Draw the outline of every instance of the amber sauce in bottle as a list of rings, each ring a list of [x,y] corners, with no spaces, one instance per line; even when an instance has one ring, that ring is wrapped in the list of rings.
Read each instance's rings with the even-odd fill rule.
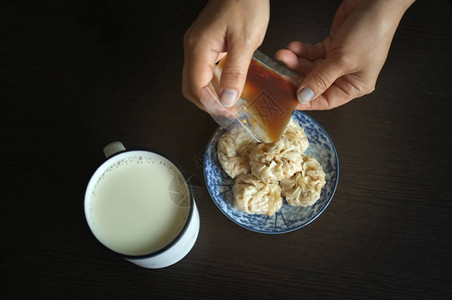
[[[245,85],[241,97],[248,103],[249,117],[251,127],[261,131],[260,136],[266,136],[263,142],[275,142],[279,140],[285,129],[298,103],[296,95],[296,86],[281,75],[270,69],[261,63],[253,59],[249,68]]]
[[[257,136],[262,142],[270,143],[278,141],[282,135],[298,103],[296,95],[296,86],[284,77],[253,58],[250,63],[244,88],[240,98],[246,101],[246,106],[239,109],[247,110],[248,115],[249,125]],[[218,63],[218,67],[221,71],[224,66],[227,56]],[[217,82],[213,82],[219,87],[219,78],[217,78]],[[245,118],[242,122],[246,122]]]

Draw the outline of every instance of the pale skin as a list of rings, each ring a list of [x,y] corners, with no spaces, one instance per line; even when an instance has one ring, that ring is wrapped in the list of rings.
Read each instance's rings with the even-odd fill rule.
[[[262,43],[268,25],[270,9],[268,0],[211,0],[185,34],[184,39],[184,60],[182,89],[184,96],[205,111],[209,111],[209,107],[212,106],[207,87],[211,81],[216,62],[228,52],[228,62],[224,67],[220,81],[222,104],[226,107],[232,106],[237,100],[242,91],[245,81],[248,67],[254,52]]]
[[[386,60],[393,37],[403,15],[415,0],[344,0],[337,11],[332,24],[329,36],[317,44],[309,44],[298,41],[291,42],[286,49],[281,49],[276,52],[275,57],[292,69],[306,76],[297,88],[299,103],[296,109],[305,110],[323,110],[335,108],[355,99],[370,93],[374,90],[380,72]],[[248,67],[253,53],[262,43],[268,24],[270,12],[268,0],[211,0],[184,36],[184,51],[185,57],[182,90],[184,96],[206,112],[212,104],[207,94],[207,87],[212,78],[213,70],[217,61],[227,52],[228,59],[224,67],[220,82],[220,99],[223,106],[230,107],[236,102],[243,89]]]

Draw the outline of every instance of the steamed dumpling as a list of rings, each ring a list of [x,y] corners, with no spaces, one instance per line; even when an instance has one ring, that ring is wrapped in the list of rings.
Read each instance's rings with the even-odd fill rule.
[[[234,178],[241,174],[245,174],[250,172],[249,157],[249,153],[257,143],[241,126],[237,126],[220,137],[218,144],[218,159],[224,171],[232,178]]]
[[[283,136],[283,139],[286,139],[293,144],[298,147],[299,150],[302,154],[306,151],[309,146],[309,142],[305,134],[304,130],[299,124],[299,123],[292,118],[289,123],[288,122],[287,128]]]
[[[293,119],[291,119],[283,136],[279,141],[269,144],[259,144],[250,154],[250,159],[251,173],[262,180],[269,180],[278,181],[290,177],[301,170],[302,155],[308,147],[309,143],[302,127]]]
[[[315,203],[320,197],[321,190],[325,184],[325,175],[321,166],[315,158],[303,154],[309,146],[309,142],[302,127],[292,118],[280,140],[274,143],[258,143],[240,126],[234,128],[220,137],[218,144],[218,159],[224,171],[231,177],[236,179],[232,188],[234,199],[234,206],[238,209],[250,214],[261,214],[271,216],[281,208],[284,196],[290,206],[309,206]]]
[[[299,147],[286,138],[282,138],[277,142],[269,144],[262,143],[256,146],[250,153],[250,165],[252,174],[264,181],[278,181],[290,177],[297,172],[301,171],[302,166],[303,156],[299,149]]]
[[[270,216],[280,209],[282,205],[281,189],[277,182],[263,182],[251,174],[245,174],[237,176],[233,189],[236,208],[251,214],[264,214]]]
[[[316,159],[310,156],[303,156],[302,170],[291,177],[280,181],[281,193],[288,203],[293,206],[302,206],[304,207],[312,205],[320,198],[321,190],[325,184],[325,174],[321,166]]]

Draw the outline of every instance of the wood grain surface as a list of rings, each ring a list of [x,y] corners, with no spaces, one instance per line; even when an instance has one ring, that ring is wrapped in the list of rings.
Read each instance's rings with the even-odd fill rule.
[[[452,290],[451,239],[452,194],[451,189],[452,17],[450,1],[416,1],[405,15],[397,31],[389,56],[373,93],[334,110],[309,112],[329,133],[337,149],[340,165],[339,185],[331,204],[321,216],[305,228],[284,235],[266,235],[250,232],[234,224],[221,213],[210,198],[205,186],[202,166],[203,152],[210,136],[218,125],[210,118],[181,95],[181,74],[183,62],[183,35],[207,1],[0,1],[0,60],[1,138],[0,156],[2,180],[2,294],[9,299],[225,299],[248,298],[325,299],[448,299]],[[102,146],[119,139],[128,147],[155,150],[174,160],[193,178],[202,227],[197,242],[185,259],[170,268],[154,270],[140,268],[104,250],[89,231],[83,212],[84,191],[91,175],[103,160]],[[261,50],[270,56],[293,40],[319,42],[326,36],[339,1],[279,1],[271,1],[271,20]]]

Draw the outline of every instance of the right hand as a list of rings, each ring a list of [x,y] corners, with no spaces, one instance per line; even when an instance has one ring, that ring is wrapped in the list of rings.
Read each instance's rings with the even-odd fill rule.
[[[227,51],[228,57],[223,69],[220,81],[219,97],[224,108],[233,106],[242,92],[250,62],[253,54],[263,41],[269,20],[269,0],[210,0],[198,17],[184,35],[184,59],[182,89],[183,95],[199,107],[208,112],[212,110],[213,100],[208,91],[208,86],[211,81],[216,64]]]
[[[338,9],[333,21],[329,36],[323,42],[312,45],[296,41],[289,44],[288,49],[281,49],[275,54],[276,58],[284,63],[290,68],[306,76],[301,83],[297,91],[299,102],[297,109],[304,110],[320,110],[331,109],[344,104],[355,98],[365,95],[373,91],[379,74],[386,60],[391,43],[398,25],[404,13],[415,0],[373,0],[369,1],[355,0],[344,0]]]

